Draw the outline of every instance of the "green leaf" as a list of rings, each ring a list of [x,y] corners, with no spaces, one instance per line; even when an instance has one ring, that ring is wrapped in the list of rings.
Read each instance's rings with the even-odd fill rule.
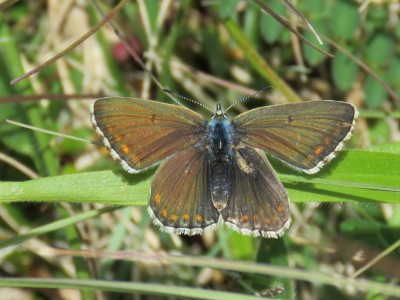
[[[339,0],[335,1],[330,13],[330,24],[332,32],[337,36],[342,39],[348,40],[352,38],[358,26],[359,22],[359,18],[358,6],[349,2],[349,1]]]
[[[394,87],[394,90],[400,91],[400,57],[395,57],[397,58],[392,59],[388,70],[385,77],[386,81]]]
[[[225,0],[220,0],[219,3],[220,3],[219,8],[219,14],[222,20],[228,17],[233,17],[237,14],[235,14],[237,5],[238,4],[237,1]]]
[[[352,59],[345,55],[341,52],[337,52],[335,57],[333,60],[332,73],[335,84],[339,87],[340,90],[345,91],[351,88],[355,81],[357,77],[358,71],[358,67],[356,63]]]
[[[305,43],[304,42],[302,43],[303,47],[304,55],[308,63],[313,66],[319,64],[327,58],[328,57],[324,54],[311,47]],[[327,29],[326,24],[321,21],[317,21],[319,22],[313,22],[313,26],[316,31],[322,36],[327,35]],[[311,32],[307,31],[304,35],[306,39],[310,41],[316,38],[314,36]],[[320,49],[325,51],[329,51],[329,44],[327,43],[322,44],[324,45],[317,45]]]
[[[264,40],[271,44],[277,41],[282,37],[282,33],[284,29],[283,25],[282,25],[276,20],[272,17],[266,13],[262,13],[260,21],[260,31],[262,36]],[[285,7],[282,2],[273,1],[267,5],[278,14],[283,15],[285,11]]]
[[[387,93],[380,83],[374,78],[372,76],[368,76],[364,84],[365,102],[366,106],[371,109],[373,109],[380,108],[383,103],[387,97]]]
[[[258,49],[259,47],[260,33],[259,24],[260,20],[261,12],[258,6],[254,4],[248,7],[245,12],[243,18],[243,32],[247,38],[252,44],[252,45]]]
[[[374,36],[374,37],[367,46],[366,51],[366,59],[373,65],[380,65],[389,63],[393,54],[394,45],[392,40],[390,36],[385,34],[381,33]]]

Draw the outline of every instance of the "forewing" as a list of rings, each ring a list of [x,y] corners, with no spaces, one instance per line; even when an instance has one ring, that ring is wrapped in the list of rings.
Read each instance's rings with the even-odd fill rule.
[[[320,168],[335,156],[335,152],[341,149],[344,141],[350,138],[355,125],[355,121],[358,115],[357,109],[352,105],[346,103],[326,100],[327,101],[318,101],[262,107],[242,114],[233,119],[233,130],[238,142],[266,151],[295,168],[310,174],[318,172]]]
[[[242,234],[276,238],[282,235],[291,223],[288,197],[286,191],[276,175],[263,152],[249,147],[245,147],[236,150],[233,157],[232,191],[226,207],[221,213],[221,215],[226,224]]]
[[[175,153],[183,150],[196,144],[202,139],[206,125],[204,118],[200,115],[188,109],[173,105],[161,103],[153,101],[130,98],[112,97],[97,100],[93,103],[91,113],[91,120],[94,127],[103,140],[114,159],[119,160],[124,169],[132,174],[148,168]]]
[[[149,208],[149,212],[155,224],[161,227],[161,229],[167,232],[172,233],[193,235],[200,234],[205,230],[214,228],[218,220],[219,215],[212,203],[209,188],[207,155],[203,146],[198,146],[178,153],[164,161],[158,169],[152,182]]]

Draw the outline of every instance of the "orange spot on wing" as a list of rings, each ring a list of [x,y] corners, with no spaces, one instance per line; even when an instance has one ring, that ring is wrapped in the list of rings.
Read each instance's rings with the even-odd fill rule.
[[[122,136],[120,135],[116,135],[118,136],[115,136],[114,140],[117,142],[120,142],[122,140]]]
[[[106,127],[105,126],[105,131],[111,132],[114,131],[114,127],[110,125]]]
[[[125,143],[123,146],[122,144],[121,151],[125,154],[127,154],[130,150],[130,149]]]
[[[155,204],[159,204],[161,200],[161,198],[160,194],[157,193],[154,198]]]
[[[161,211],[161,215],[162,217],[166,217],[168,214],[167,210],[166,209],[162,209]]]
[[[169,219],[174,222],[178,219],[178,216],[174,214],[173,214],[169,216]]]
[[[314,151],[315,154],[320,155],[324,149],[324,147],[322,146],[318,146]]]
[[[271,220],[269,218],[265,217],[263,220],[265,225],[266,223],[267,225],[271,223]]]
[[[279,204],[278,209],[279,213],[281,213],[285,212],[285,207],[284,207],[280,205]]]
[[[254,215],[253,218],[253,220],[257,222],[259,219],[258,215]]]
[[[184,214],[183,216],[183,220],[186,221],[187,221],[191,218],[190,217],[188,214]]]
[[[196,214],[195,216],[195,220],[200,223],[201,221],[202,223],[203,218],[200,214]]]
[[[330,144],[331,140],[327,135],[325,138],[324,136],[324,143],[327,144],[325,145]]]
[[[243,223],[248,221],[249,220],[249,216],[248,215],[245,215],[241,216],[241,222]]]

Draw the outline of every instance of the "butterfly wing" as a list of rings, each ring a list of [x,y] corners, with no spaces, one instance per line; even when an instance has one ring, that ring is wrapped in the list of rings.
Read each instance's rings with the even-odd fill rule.
[[[232,188],[227,205],[221,213],[223,220],[231,227],[242,234],[276,238],[282,235],[285,229],[289,227],[291,221],[290,214],[288,197],[286,191],[276,175],[263,152],[249,147],[244,147],[235,150],[233,162],[232,183]]]
[[[119,160],[124,169],[130,173],[136,173],[146,169],[158,163],[176,152],[181,151],[194,145],[202,139],[206,124],[202,116],[188,109],[178,106],[151,101],[132,98],[112,97],[97,100],[93,103],[91,111],[91,122],[115,160]]]
[[[358,115],[357,109],[352,105],[340,102],[325,100],[263,107],[246,112],[233,119],[232,123],[234,133],[241,143],[266,151],[293,167],[310,174],[318,172],[323,165],[330,161],[343,146],[343,142],[350,138],[355,125],[355,121]]]
[[[219,217],[219,214],[212,204],[209,187],[207,155],[206,151],[202,144],[180,152],[164,161],[158,169],[152,182],[151,189],[150,203],[148,208],[150,215],[156,225],[160,226],[162,230],[170,233],[185,234],[191,235],[200,234],[205,230],[211,229],[215,227]]]

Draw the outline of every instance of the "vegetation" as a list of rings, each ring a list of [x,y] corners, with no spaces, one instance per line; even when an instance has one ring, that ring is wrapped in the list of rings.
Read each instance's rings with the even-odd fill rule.
[[[334,59],[312,48],[269,15],[254,1],[191,1],[149,0],[128,1],[112,20],[138,55],[136,59],[131,56],[110,27],[106,26],[65,55],[62,51],[102,21],[102,17],[91,1],[10,1],[0,3],[0,136],[0,292],[5,296],[17,294],[17,299],[145,299],[184,298],[207,299],[250,299],[259,296],[288,299],[387,299],[400,296],[400,205],[400,101],[400,36],[399,7],[397,1],[302,0],[295,6],[314,27],[325,43],[321,45],[300,19],[280,1],[263,1],[317,47],[332,54]],[[9,119],[41,128],[90,140],[99,140],[90,124],[89,105],[92,100],[107,95],[121,95],[173,103],[161,88],[167,88],[194,99],[211,108],[220,100],[224,107],[269,85],[274,87],[272,91],[235,106],[230,116],[264,105],[322,99],[346,101],[359,107],[360,115],[354,136],[335,160],[314,176],[304,176],[270,158],[290,196],[293,223],[285,235],[278,240],[242,236],[224,227],[200,236],[177,236],[161,232],[151,221],[146,210],[150,185],[154,170],[134,175],[126,174],[103,147],[48,135],[4,122]],[[35,74],[13,85],[8,83],[61,52],[64,56]],[[96,1],[107,14],[118,5],[118,1]],[[192,102],[183,102],[187,106],[207,117],[210,113]]]

